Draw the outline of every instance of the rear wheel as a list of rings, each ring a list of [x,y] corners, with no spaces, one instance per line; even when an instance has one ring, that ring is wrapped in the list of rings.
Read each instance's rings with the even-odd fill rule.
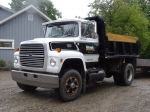
[[[124,64],[124,65],[122,69],[121,77],[121,81],[122,85],[127,86],[131,85],[133,81],[134,77],[134,68],[132,64],[131,63],[128,63]]]
[[[23,84],[17,82],[18,87],[23,90],[26,91],[33,91],[38,87],[32,86],[31,86]]]
[[[71,101],[77,99],[79,97],[82,87],[82,80],[81,76],[79,72],[75,70],[69,70],[65,72],[60,82],[60,86],[58,91],[56,88],[56,91],[55,91],[57,95],[61,95],[59,96],[61,97],[63,101]]]

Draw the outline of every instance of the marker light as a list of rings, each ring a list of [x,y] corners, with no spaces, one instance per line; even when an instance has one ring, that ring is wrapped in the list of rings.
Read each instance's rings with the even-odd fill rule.
[[[63,62],[63,59],[61,57],[60,62]]]
[[[15,48],[15,50],[14,48],[15,52],[19,51],[19,48]]]
[[[61,48],[56,48],[57,53],[58,52],[61,52]]]

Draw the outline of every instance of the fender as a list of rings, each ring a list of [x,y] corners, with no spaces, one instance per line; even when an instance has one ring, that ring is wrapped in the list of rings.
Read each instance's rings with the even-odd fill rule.
[[[84,56],[82,53],[76,50],[75,51],[71,50],[66,50],[68,51],[64,50],[60,52],[52,51],[48,53],[47,67],[46,72],[56,73],[56,74],[60,73],[61,70],[63,66],[66,61],[67,60],[76,59],[80,59],[82,61],[83,65],[84,71],[88,71],[86,70],[86,66]],[[51,66],[49,62],[50,62],[50,58],[51,60],[53,57],[56,61],[56,66],[54,67]]]
[[[87,71],[85,61],[84,55],[80,52],[78,51],[61,51],[60,56],[63,60],[62,64],[60,64],[59,68],[61,69],[63,65],[65,62],[66,61],[72,59],[77,59],[81,60],[83,65],[84,71]]]

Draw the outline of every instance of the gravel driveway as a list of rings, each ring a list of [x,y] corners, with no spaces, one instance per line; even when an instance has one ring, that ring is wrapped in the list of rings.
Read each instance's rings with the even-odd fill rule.
[[[57,99],[55,95],[54,90],[39,88],[34,92],[25,92],[18,88],[16,84],[11,78],[11,76],[10,71],[0,71],[0,112],[150,112],[150,74],[145,75],[139,74],[137,76],[132,85],[127,87],[118,86],[114,84],[113,78],[107,79],[105,79],[102,83],[98,84],[94,84],[87,87],[87,90],[85,94],[81,94],[79,98],[77,100],[70,102],[63,102]]]

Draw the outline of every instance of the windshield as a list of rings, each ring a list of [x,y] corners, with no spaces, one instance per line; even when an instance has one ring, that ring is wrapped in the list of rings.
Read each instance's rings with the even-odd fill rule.
[[[77,37],[79,34],[79,27],[77,22],[62,22],[60,23],[55,23],[48,25],[46,31],[45,38],[54,38],[54,37],[58,38],[63,37]]]

